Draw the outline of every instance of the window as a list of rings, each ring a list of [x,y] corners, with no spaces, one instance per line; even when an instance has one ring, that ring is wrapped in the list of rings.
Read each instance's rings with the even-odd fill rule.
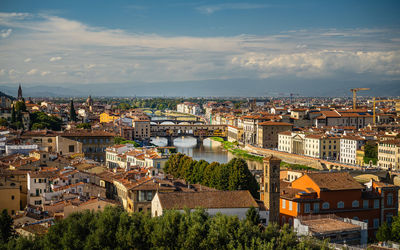
[[[297,203],[297,212],[300,213],[301,205],[300,203]]]
[[[330,205],[329,206],[329,202],[325,202],[322,204],[322,208],[325,209],[329,209]]]
[[[392,206],[393,204],[393,194],[389,193],[387,196],[387,204],[388,206]]]
[[[363,200],[363,208],[368,208],[369,207],[369,203],[368,200]]]
[[[343,201],[339,201],[337,204],[337,208],[344,208],[344,202]]]
[[[52,141],[51,137],[50,139],[49,137],[48,142],[51,143]]]
[[[13,201],[15,199],[14,195],[12,195],[11,198]]]
[[[74,149],[74,145],[69,145],[69,151],[70,153],[76,151]]]
[[[37,200],[33,203],[35,203],[35,205],[41,205],[42,201],[41,200]]]
[[[354,218],[353,216],[353,220],[355,220],[359,221],[359,219],[356,215]]]
[[[289,209],[291,212],[293,208],[292,201],[289,201]]]
[[[286,206],[286,200],[282,199],[282,208],[284,208],[285,210]]]
[[[310,211],[310,204],[309,203],[305,203],[304,206],[304,211],[305,213],[309,213]]]
[[[319,212],[319,203],[314,203],[314,211],[315,213]]]
[[[376,217],[373,221],[373,228],[378,228],[379,226],[379,219],[377,218]]]
[[[352,207],[359,207],[359,201],[358,200],[354,200],[352,203]]]
[[[374,201],[374,208],[379,208],[379,201],[380,200],[376,199]]]

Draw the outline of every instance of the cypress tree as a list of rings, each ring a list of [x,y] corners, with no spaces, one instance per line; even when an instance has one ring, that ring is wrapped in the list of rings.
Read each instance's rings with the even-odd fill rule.
[[[12,106],[11,115],[11,123],[15,123],[16,121],[16,115],[14,105]]]
[[[76,122],[77,118],[77,117],[74,107],[73,100],[71,100],[70,109],[70,120]]]

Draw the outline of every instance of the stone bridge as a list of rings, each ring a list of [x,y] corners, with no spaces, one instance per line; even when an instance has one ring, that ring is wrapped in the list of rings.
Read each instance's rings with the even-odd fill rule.
[[[156,125],[152,124],[150,127],[150,133],[152,137],[164,137],[168,139],[168,145],[172,145],[175,138],[183,136],[191,136],[196,138],[199,142],[208,137],[218,136],[219,137],[226,138],[227,134],[227,125],[216,125],[194,124],[187,125],[179,124],[170,125],[164,124]]]

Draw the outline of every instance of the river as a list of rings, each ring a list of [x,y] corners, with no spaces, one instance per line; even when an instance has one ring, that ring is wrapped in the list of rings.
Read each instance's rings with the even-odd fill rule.
[[[177,149],[177,151],[185,154],[191,157],[196,160],[200,160],[202,159],[211,162],[227,163],[230,160],[236,156],[234,155],[223,148],[219,142],[213,141],[210,139],[204,139],[203,144],[197,144],[197,140],[192,137],[183,137],[181,138],[176,138],[174,141],[174,145]],[[256,161],[246,160],[250,170],[262,170],[262,163]],[[151,138],[152,143],[158,146],[167,146],[167,138]]]

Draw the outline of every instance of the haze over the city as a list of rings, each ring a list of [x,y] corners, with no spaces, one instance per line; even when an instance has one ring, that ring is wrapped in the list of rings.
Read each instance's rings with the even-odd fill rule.
[[[14,1],[2,0],[0,5],[0,90],[13,95],[19,83],[23,85],[27,95],[70,96],[74,95],[153,96],[278,96],[282,93],[296,93],[306,96],[350,96],[350,87],[368,87],[372,89],[359,95],[400,95],[400,1],[181,1]]]

